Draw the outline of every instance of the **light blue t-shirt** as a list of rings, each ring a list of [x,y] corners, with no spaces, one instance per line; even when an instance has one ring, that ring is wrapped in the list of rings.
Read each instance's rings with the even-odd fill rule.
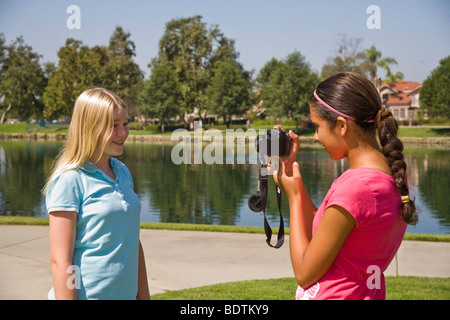
[[[77,217],[76,236],[73,261],[73,265],[78,266],[80,271],[80,281],[78,289],[78,299],[136,299],[138,280],[138,259],[140,211],[141,207],[139,199],[133,189],[133,181],[130,173],[126,166],[115,158],[110,158],[110,163],[117,179],[113,180],[91,162],[87,161],[84,165],[77,169],[68,171],[60,175],[55,181],[46,195],[47,212],[62,211],[74,211],[78,213]]]

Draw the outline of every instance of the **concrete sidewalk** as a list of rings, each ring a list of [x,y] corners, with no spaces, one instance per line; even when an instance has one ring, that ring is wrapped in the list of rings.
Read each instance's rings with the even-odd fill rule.
[[[270,249],[265,243],[265,234],[257,234],[155,230],[141,229],[141,239],[144,249],[151,294],[232,281],[293,277],[289,255],[288,238],[281,249]],[[49,260],[49,250],[48,227],[42,226],[18,226],[0,225],[0,299],[46,299],[48,290],[52,287],[51,270]],[[434,277],[450,277],[450,243],[413,241],[403,241],[397,256],[386,271],[384,275],[404,275]]]

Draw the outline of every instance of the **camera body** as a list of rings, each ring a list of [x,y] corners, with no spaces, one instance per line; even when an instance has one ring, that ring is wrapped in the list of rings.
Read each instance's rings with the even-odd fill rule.
[[[273,156],[277,156],[284,157],[290,154],[292,143],[292,138],[286,132],[281,129],[266,129],[263,133],[257,136],[255,140],[255,147],[260,156],[261,164],[259,171],[258,186],[257,192],[251,195],[248,200],[248,205],[251,210],[255,212],[263,211],[264,215],[264,228],[266,236],[266,242],[270,247],[279,248],[284,244],[284,224],[281,212],[281,191],[277,185],[276,188],[276,192],[280,217],[280,225],[276,244],[272,246],[271,242],[272,230],[267,220],[265,211],[266,207],[268,191],[267,158]]]
[[[271,155],[280,156],[288,156],[290,152],[292,143],[292,138],[290,137],[288,132],[286,132],[281,129],[266,129],[264,133],[257,136],[255,140],[255,147],[258,153],[262,155],[273,156]]]

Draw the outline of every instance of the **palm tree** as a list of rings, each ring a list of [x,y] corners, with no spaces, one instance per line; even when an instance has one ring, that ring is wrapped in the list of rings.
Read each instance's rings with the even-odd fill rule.
[[[366,56],[366,60],[363,64],[365,69],[369,74],[371,81],[374,82],[377,76],[377,67],[381,67],[385,69],[388,77],[392,77],[393,76],[388,65],[393,64],[398,64],[396,60],[392,57],[388,57],[381,59],[382,55],[381,51],[377,50],[373,44],[369,49],[363,50]],[[400,76],[401,73],[398,73],[394,76]]]
[[[393,74],[389,71],[386,76],[386,81],[391,82],[403,81],[404,77],[404,74],[401,72],[397,72],[394,74]]]

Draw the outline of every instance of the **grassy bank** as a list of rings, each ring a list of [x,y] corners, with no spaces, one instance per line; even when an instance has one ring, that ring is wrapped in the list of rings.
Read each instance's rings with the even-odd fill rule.
[[[282,279],[254,280],[224,283],[189,289],[171,291],[164,293],[152,295],[152,300],[294,300],[297,284],[294,278],[280,278]],[[432,278],[405,276],[388,276],[386,279],[386,300],[450,300],[450,278]]]
[[[46,124],[46,127],[41,127],[37,124],[15,123],[17,124],[0,124],[0,133],[67,133],[68,124]],[[438,126],[434,127],[430,126],[424,127],[417,126],[419,127],[401,127],[399,130],[399,137],[435,138],[441,138],[450,137],[450,127],[440,127]],[[161,135],[161,133],[155,130],[137,130],[132,128],[137,126],[132,126],[130,132],[131,135]],[[303,136],[312,136],[314,133],[314,129],[299,127],[299,134]],[[251,126],[252,128],[258,130],[272,127],[271,125],[265,124]],[[287,130],[291,129],[295,131],[295,126],[288,125],[284,125],[284,129]],[[222,131],[226,130],[224,125],[217,125],[219,126],[212,127]],[[202,128],[204,131],[210,128],[206,125]],[[234,129],[245,128],[241,126],[234,126]],[[171,135],[170,131],[164,133],[164,135]]]
[[[163,223],[141,222],[141,229],[173,230],[190,231],[228,232],[235,233],[259,233],[263,235],[264,231],[263,227],[234,226],[235,225],[216,225],[198,224],[176,223]],[[48,226],[48,218],[29,217],[9,216],[0,216],[0,225],[37,225]],[[419,241],[427,241],[450,242],[450,235],[442,234],[430,234],[410,233],[406,233],[404,239],[404,240]],[[285,228],[285,234],[289,235],[289,228]],[[278,231],[277,228],[273,228],[273,232],[275,235]]]

